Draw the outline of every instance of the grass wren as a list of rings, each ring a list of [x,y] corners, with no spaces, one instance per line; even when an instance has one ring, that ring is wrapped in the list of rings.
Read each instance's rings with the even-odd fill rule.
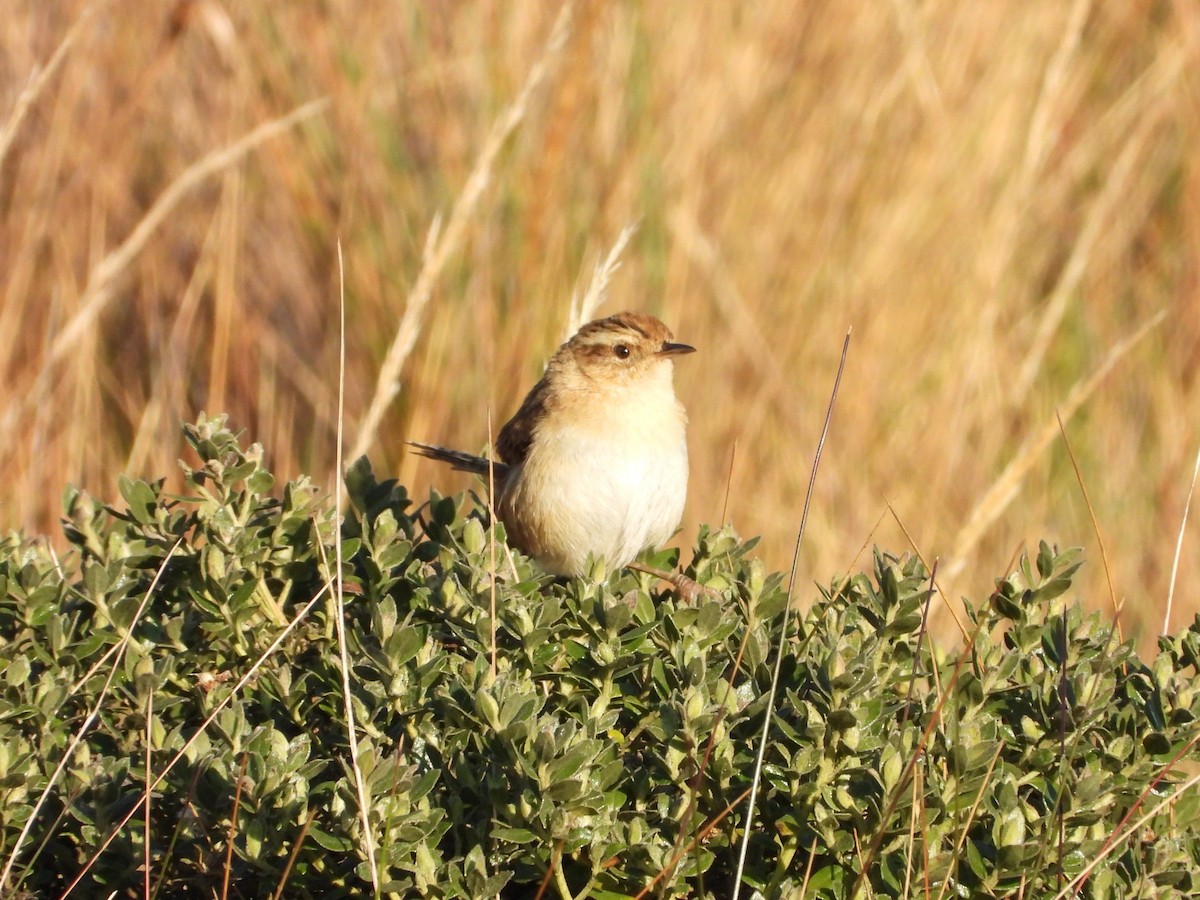
[[[541,380],[528,393],[516,414],[501,428],[496,445],[498,461],[412,441],[420,455],[451,464],[454,468],[486,476],[493,465],[497,490],[496,509],[511,542],[555,575],[581,575],[589,555],[604,559],[611,568],[625,567],[645,548],[659,546],[672,536],[683,515],[688,475],[685,410],[673,393],[673,357],[695,351],[690,345],[674,342],[672,332],[652,315],[626,311],[585,325],[553,355]]]

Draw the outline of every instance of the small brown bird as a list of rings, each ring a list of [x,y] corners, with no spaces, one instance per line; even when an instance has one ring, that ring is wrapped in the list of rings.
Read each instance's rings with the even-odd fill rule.
[[[498,495],[497,513],[505,525],[509,541],[556,575],[583,575],[589,554],[616,568],[627,566],[643,549],[659,546],[672,536],[682,517],[687,485],[686,413],[673,392],[673,358],[696,349],[674,341],[671,331],[658,319],[643,313],[625,312],[586,324],[553,355],[543,377],[528,394],[516,414],[501,429],[496,446],[499,461],[410,441],[421,455],[451,464],[456,469],[484,475],[493,467]]]

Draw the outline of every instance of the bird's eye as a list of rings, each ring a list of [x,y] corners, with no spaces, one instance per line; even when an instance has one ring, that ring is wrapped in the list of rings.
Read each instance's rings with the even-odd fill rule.
[[[613,349],[614,355],[620,359],[627,359],[630,355],[631,352],[629,347],[624,344],[616,344]]]

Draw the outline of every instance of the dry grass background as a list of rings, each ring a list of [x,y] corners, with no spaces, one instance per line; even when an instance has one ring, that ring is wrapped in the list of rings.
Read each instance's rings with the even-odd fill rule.
[[[511,138],[503,145],[438,272],[395,398],[368,452],[378,471],[395,472],[416,491],[461,489],[466,482],[403,453],[406,436],[477,449],[512,410],[566,330],[570,299],[629,222],[640,222],[602,312],[632,307],[657,313],[702,351],[677,366],[677,384],[691,414],[692,484],[682,543],[702,520],[765,536],[761,550],[773,567],[786,566],[843,334],[853,327],[851,354],[814,503],[801,573],[810,582],[853,567],[864,543],[906,548],[941,559],[947,592],[982,597],[1021,547],[1042,537],[1089,548],[1083,590],[1100,609],[1111,602],[1095,534],[1054,415],[1060,408],[1107,550],[1125,625],[1149,641],[1159,629],[1200,431],[1200,126],[1200,10],[1187,0],[956,3],[952,0],[724,3],[583,1]],[[9,0],[0,27],[0,464],[5,474],[0,523],[53,533],[66,481],[112,499],[117,473],[169,474],[182,448],[176,425],[201,410],[230,412],[285,477],[308,471],[331,485],[337,388],[337,240],[344,247],[348,326],[347,430],[353,437],[419,273],[431,223],[447,220],[496,124],[541,56],[560,6],[544,2],[294,4],[205,0],[136,4]],[[1200,557],[1194,524],[1184,537],[1173,625],[1196,612]],[[328,105],[230,160],[211,157],[261,125],[319,97]],[[152,209],[191,165],[211,163],[167,208]],[[1161,312],[1164,317],[1117,358],[1112,352]]]

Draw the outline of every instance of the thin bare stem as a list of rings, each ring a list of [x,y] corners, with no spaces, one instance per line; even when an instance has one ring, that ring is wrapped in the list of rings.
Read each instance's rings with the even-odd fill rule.
[[[329,104],[323,99],[306,103],[285,116],[264,123],[228,147],[212,152],[188,168],[164,190],[126,239],[92,268],[79,302],[79,308],[58,333],[50,347],[33,386],[14,402],[0,422],[0,440],[10,440],[17,425],[25,414],[41,405],[56,369],[88,332],[114,295],[116,281],[142,251],[151,237],[188,193],[213,175],[236,163],[259,145],[323,110]]]
[[[151,793],[149,789],[149,781],[152,762],[152,733],[154,688],[151,683],[148,693],[146,708],[145,735],[145,753],[144,758],[145,764],[144,831],[144,865],[143,882],[144,898],[148,900],[151,896]]]
[[[281,875],[279,884],[271,900],[281,900],[287,882],[293,869],[301,847],[310,828],[316,817],[316,812],[314,808],[310,807],[300,831],[295,840]]]
[[[62,755],[55,769],[30,813],[15,843],[11,854],[0,876],[0,889],[7,889],[9,877],[19,856],[21,847],[43,806],[84,737],[98,716],[116,674],[121,665],[126,647],[132,638],[133,632],[156,590],[166,567],[182,543],[181,537],[165,555],[135,613],[117,645],[118,649],[104,684],[91,709]],[[129,818],[136,813],[138,805],[130,809]]]
[[[148,790],[154,790],[186,755],[215,719],[232,701],[294,629],[304,620],[312,609],[328,590],[326,583],[280,632],[262,654],[238,680],[228,694],[218,702],[196,731],[181,747],[149,786]],[[71,894],[91,869],[102,854],[136,813],[140,806],[140,802],[131,807],[130,811],[110,829],[107,835],[84,866],[60,896],[62,900]],[[67,758],[73,750],[73,745],[68,751]]]
[[[991,780],[992,773],[1005,746],[1004,741],[999,741],[997,747],[982,781],[979,790],[957,839],[951,858],[957,863],[960,858],[961,849]],[[936,900],[941,900],[951,883],[950,879],[946,877],[941,884]]]
[[[1096,536],[1110,597],[1118,639],[1123,640],[1120,618],[1120,610],[1112,578],[1111,570],[1103,538],[1096,513],[1087,490],[1085,482],[1072,446],[1067,435],[1065,424],[1056,409],[1056,419],[1065,445]]]
[[[518,96],[504,111],[493,125],[474,167],[456,201],[444,230],[435,222],[426,245],[422,267],[410,293],[399,326],[382,364],[374,392],[350,455],[353,460],[364,454],[374,439],[385,412],[400,390],[400,376],[419,334],[425,309],[431,298],[434,286],[449,258],[462,245],[470,216],[474,213],[489,182],[499,152],[526,115],[531,102],[547,79],[565,44],[574,8],[574,3],[566,3],[560,12],[542,53],[532,67]]]
[[[1055,896],[1054,900],[1063,900],[1067,897],[1076,895],[1077,888],[1083,884],[1097,865],[1120,847],[1165,808],[1176,803],[1185,792],[1200,783],[1200,772],[1181,784],[1176,791],[1162,800],[1137,820],[1130,824],[1119,836],[1115,834],[1096,856],[1084,869]]]
[[[612,277],[620,267],[620,258],[630,240],[638,228],[638,223],[634,222],[623,228],[606,258],[596,265],[587,289],[582,295],[574,294],[570,306],[570,320],[564,337],[565,341],[584,324],[594,318],[596,311],[604,300]]]
[[[561,854],[561,839],[556,845],[552,853],[549,866],[535,895],[533,900],[542,900],[556,871]]]
[[[910,757],[879,819],[884,822],[890,818],[898,803],[903,789],[914,773],[918,762],[925,757],[925,749],[934,730],[942,721],[942,713],[966,661],[972,651],[979,632],[983,624],[981,620],[963,651],[959,656],[949,682],[940,697],[914,751]],[[869,891],[868,871],[881,845],[886,833],[885,829],[880,828],[873,838],[870,850],[849,895],[852,899],[857,896],[860,887],[866,882]]]
[[[679,850],[675,856],[668,862],[667,866],[638,893],[632,900],[643,900],[664,876],[666,872],[675,867],[681,859],[689,853],[697,845],[733,811],[751,792],[753,788],[748,788],[735,798],[716,816],[699,831],[686,846]]]
[[[490,564],[489,568],[490,662],[490,671],[493,682],[497,675],[497,637],[496,572],[497,552],[496,535],[495,489],[496,485],[494,460],[489,452],[488,461],[488,492],[487,507],[489,515],[489,544]],[[493,447],[493,425],[491,408],[489,404],[487,415],[488,447]]]
[[[2,165],[29,110],[61,66],[71,47],[77,39],[85,24],[90,19],[98,4],[94,3],[86,7],[73,24],[44,67],[36,71],[17,98],[8,121],[0,134],[0,165]]]
[[[1021,483],[1036,461],[1052,442],[1057,431],[1057,424],[1051,421],[1037,433],[1028,437],[996,480],[974,507],[962,528],[946,569],[946,579],[951,582],[963,571],[970,555],[990,527],[1018,494]],[[1101,363],[1093,373],[1073,386],[1062,407],[1062,420],[1069,421],[1084,403],[1090,398],[1119,361],[1158,325],[1164,320],[1166,310],[1161,310],[1132,333],[1112,346]]]
[[[886,504],[885,514],[889,512],[905,537],[913,551],[924,565],[928,568],[925,558],[918,547],[913,536],[889,500],[885,500]],[[957,611],[934,578],[932,585],[942,599],[942,607],[950,613],[964,640],[968,639],[968,632]],[[936,677],[936,666],[934,670]],[[936,561],[940,563],[940,558]]]
[[[823,449],[829,430],[850,343],[850,331],[847,331],[821,435],[818,441],[804,503],[789,576],[787,595],[776,648],[772,677],[755,764],[744,826],[744,831],[735,875],[732,898],[738,900],[753,823],[758,790],[774,711],[775,701],[787,636],[787,632],[800,553]]]
[[[1184,536],[1197,481],[1197,477],[1200,473],[1200,449],[1198,449],[1191,481],[1178,533],[1164,614],[1162,630],[1163,635],[1169,633],[1169,626],[1173,605],[1173,600]]]
[[[728,524],[728,512],[734,469],[738,446],[736,437],[733,441],[731,449],[723,502],[721,518],[722,525]]]
[[[378,896],[380,883],[373,836],[370,821],[370,807],[363,773],[358,760],[359,752],[353,705],[353,694],[350,680],[351,671],[346,633],[341,529],[342,519],[341,510],[344,492],[343,459],[343,436],[345,381],[345,283],[342,247],[339,239],[337,244],[339,279],[339,362],[338,405],[335,456],[335,492],[339,506],[333,535],[335,555],[332,595],[337,636],[350,764],[354,777],[367,856],[374,892]],[[318,548],[328,573],[328,564],[323,543],[318,541]]]
[[[245,774],[248,761],[248,753],[243,751],[236,782],[230,823],[227,835],[227,842],[225,862],[222,883],[221,900],[227,900],[231,870],[233,850],[236,834],[236,829],[242,791],[245,780]]]

